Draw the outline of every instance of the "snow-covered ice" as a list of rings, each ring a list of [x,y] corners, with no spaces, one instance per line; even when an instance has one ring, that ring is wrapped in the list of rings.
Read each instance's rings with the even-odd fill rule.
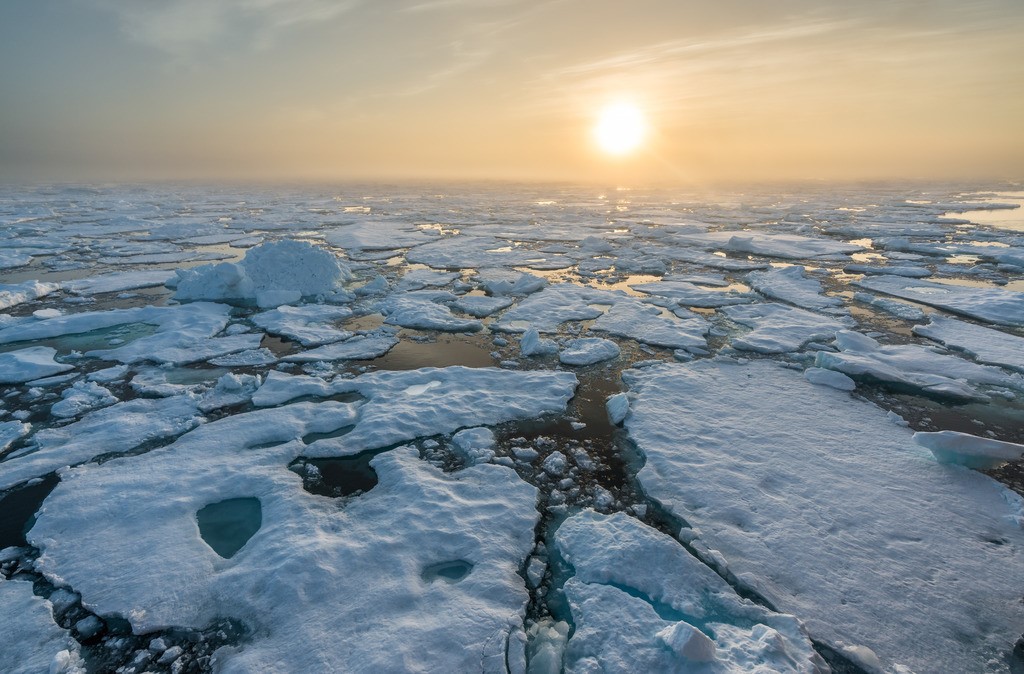
[[[1024,456],[1024,445],[985,438],[961,432],[947,430],[935,432],[916,432],[913,437],[914,441],[930,450],[941,463],[955,464],[977,469],[995,468],[1008,462],[1021,460]]]
[[[0,384],[17,384],[42,378],[74,369],[72,365],[55,362],[54,357],[58,354],[55,348],[41,346],[36,346],[0,353]]]
[[[1017,552],[1024,543],[1024,532],[1015,518],[1020,512],[1020,498],[983,474],[939,465],[911,439],[912,431],[890,422],[882,411],[843,392],[809,383],[799,373],[765,361],[744,365],[703,361],[687,364],[665,364],[630,371],[625,377],[634,398],[625,425],[647,461],[637,477],[648,494],[691,525],[694,545],[725,561],[731,574],[782,610],[800,616],[812,636],[836,647],[859,646],[872,650],[887,668],[900,664],[914,671],[934,671],[938,652],[947,671],[1000,670],[999,657],[1017,639],[1024,611],[1018,597],[1024,574]]]
[[[856,285],[872,290],[943,309],[982,321],[999,325],[1024,326],[1024,293],[1000,288],[981,288],[944,284],[895,276],[878,276],[861,279]]]
[[[283,336],[296,341],[305,346],[316,346],[342,340],[352,336],[351,332],[337,328],[334,324],[351,316],[353,311],[345,306],[339,306],[315,304],[308,304],[299,306],[280,306],[274,309],[256,314],[252,318],[253,323],[269,333]]]
[[[33,582],[25,580],[5,580],[0,576],[0,670],[8,674],[83,674],[87,671],[79,653],[79,645],[68,633],[57,625],[53,616],[53,607],[46,599],[33,595]]]
[[[559,353],[560,362],[567,365],[582,366],[594,364],[603,361],[616,358],[620,355],[620,349],[616,343],[610,340],[601,338],[581,338],[569,341]]]
[[[996,329],[988,328],[952,318],[938,315],[932,315],[928,324],[914,326],[913,333],[929,339],[966,354],[981,363],[997,365],[1024,373],[1024,339]]]
[[[837,332],[849,326],[850,322],[842,318],[831,317],[802,309],[774,303],[725,307],[721,312],[736,324],[751,328],[749,332],[733,338],[731,342],[736,349],[769,354],[796,351],[809,342],[817,340],[831,340]]]

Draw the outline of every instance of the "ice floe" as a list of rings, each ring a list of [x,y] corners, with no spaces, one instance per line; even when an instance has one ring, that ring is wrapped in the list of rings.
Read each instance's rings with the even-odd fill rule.
[[[963,321],[938,315],[931,315],[929,324],[914,326],[912,332],[964,353],[982,363],[1001,366],[1024,373],[1024,339],[998,330],[984,327]]]
[[[26,281],[21,283],[11,284],[0,284],[0,310],[7,309],[51,294],[60,288],[60,284],[36,281]]]
[[[915,671],[931,671],[939,652],[948,671],[976,671],[989,661],[996,672],[1002,657],[1018,637],[1024,610],[1018,596],[1024,573],[1017,554],[1024,542],[1024,533],[1017,520],[1021,499],[985,475],[939,465],[911,440],[912,431],[890,422],[882,411],[845,393],[809,383],[798,373],[764,361],[745,365],[701,361],[645,367],[625,374],[632,400],[625,426],[647,460],[638,477],[646,492],[692,526],[693,545],[726,563],[730,574],[781,610],[799,615],[812,635],[860,661],[872,651],[887,669],[899,663]]]
[[[756,290],[767,297],[785,302],[809,310],[822,310],[842,306],[841,298],[824,295],[821,282],[817,279],[807,275],[805,266],[794,265],[765,271],[752,272],[746,276],[746,281]]]
[[[850,326],[851,321],[841,317],[832,317],[781,304],[768,303],[761,304],[725,307],[721,312],[735,323],[751,328],[751,331],[731,339],[731,343],[736,349],[764,353],[783,353],[796,351],[809,342],[817,340],[831,340],[838,331]]]
[[[580,338],[568,341],[564,349],[560,351],[559,356],[560,362],[567,365],[584,366],[615,358],[620,355],[620,349],[616,343],[610,340],[601,338]]]
[[[74,369],[72,365],[55,362],[54,357],[58,354],[54,348],[42,346],[36,346],[0,353],[0,384],[18,384],[46,377]]]
[[[44,505],[28,537],[43,551],[38,563],[45,574],[70,582],[96,612],[123,614],[138,633],[166,626],[203,627],[215,618],[230,617],[248,624],[253,637],[216,655],[216,668],[226,672],[286,670],[375,672],[417,667],[432,671],[503,671],[509,649],[522,648],[523,640],[511,637],[520,627],[528,596],[518,570],[533,546],[536,490],[503,466],[472,465],[451,477],[420,459],[414,447],[398,448],[377,457],[370,462],[379,479],[376,486],[339,509],[331,499],[308,494],[286,464],[303,450],[302,437],[350,423],[351,407],[342,403],[300,404],[225,418],[190,433],[171,446],[140,457],[70,470]],[[262,525],[229,560],[217,554],[201,536],[195,514],[207,505],[227,499],[259,499]],[[112,521],[104,516],[113,488],[133,505]],[[337,624],[345,624],[345,638],[337,638]]]
[[[85,674],[86,669],[80,655],[78,643],[68,633],[57,625],[53,616],[53,606],[46,599],[34,595],[32,582],[23,580],[5,580],[0,576],[0,670],[8,674],[39,674],[45,672],[52,674]]]
[[[315,346],[338,341],[351,337],[353,333],[336,327],[332,324],[352,316],[352,310],[345,306],[339,306],[315,304],[308,304],[299,306],[280,306],[275,309],[255,314],[251,319],[253,323],[269,333],[283,336],[296,341],[305,346]]]
[[[939,462],[960,465],[975,469],[991,469],[1012,461],[1024,459],[1024,445],[981,437],[961,432],[947,430],[935,432],[916,432],[913,437],[914,441],[930,450]]]
[[[665,317],[659,309],[635,301],[625,300],[613,305],[590,326],[592,330],[632,339],[648,345],[677,349],[704,349],[707,345],[705,337],[709,328],[708,323],[702,318],[695,317],[685,320]]]
[[[855,283],[861,287],[935,307],[990,323],[1011,326],[1024,326],[1024,293],[998,288],[980,288],[943,284],[895,276],[865,277]]]
[[[1024,376],[1005,372],[999,368],[977,364],[956,356],[936,352],[934,348],[915,344],[895,345],[883,345],[868,336],[856,332],[843,330],[837,333],[835,342],[838,352],[819,351],[816,355],[815,366],[838,371],[856,379],[902,385],[935,396],[966,400],[987,400],[988,396],[976,386],[981,385],[1004,387],[1024,392]]]
[[[793,672],[816,673],[828,670],[795,617],[772,612],[739,597],[725,581],[669,537],[620,512],[609,516],[587,510],[564,521],[555,532],[556,548],[574,572],[561,589],[567,597],[575,629],[564,650],[565,672],[679,672],[688,671],[760,673]]]

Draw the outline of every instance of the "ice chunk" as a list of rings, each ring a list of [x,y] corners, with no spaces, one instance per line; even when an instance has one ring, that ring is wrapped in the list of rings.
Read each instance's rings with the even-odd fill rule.
[[[659,282],[636,284],[629,286],[635,290],[644,293],[673,299],[680,305],[692,307],[714,308],[731,305],[748,303],[755,300],[756,296],[750,293],[743,293],[732,291],[725,292],[703,288],[689,281],[664,280]]]
[[[808,310],[820,310],[842,305],[842,300],[836,297],[823,295],[821,282],[807,275],[804,266],[795,265],[763,271],[756,271],[747,275],[746,280],[755,290],[764,295]]]
[[[272,334],[284,336],[298,342],[304,346],[316,346],[342,340],[352,336],[351,332],[336,328],[331,323],[351,317],[352,311],[349,307],[317,304],[310,304],[301,306],[280,306],[275,309],[255,314],[252,318],[253,323]]]
[[[856,390],[856,383],[852,379],[841,372],[815,367],[809,367],[804,372],[805,378],[812,383],[831,387],[839,390],[850,391]]]
[[[479,296],[464,296],[452,303],[452,306],[461,311],[479,318],[488,316],[509,306],[513,303],[512,299],[505,297]]]
[[[413,291],[411,292],[395,292],[376,305],[375,309],[386,316],[385,323],[411,328],[457,332],[468,331],[478,331],[482,329],[480,321],[461,318],[454,315],[449,308],[437,303],[438,301],[453,300],[454,296],[449,293],[434,291]]]
[[[525,332],[530,326],[542,333],[557,332],[560,325],[565,322],[599,318],[605,311],[599,305],[611,305],[628,297],[624,293],[601,290],[585,286],[565,283],[549,286],[538,293],[532,295],[504,313],[497,322],[491,325],[491,329],[513,332]]]
[[[805,310],[778,304],[770,303],[741,306],[727,307],[721,310],[727,317],[738,324],[754,328],[746,334],[732,339],[732,344],[736,349],[764,353],[782,353],[796,351],[809,342],[817,340],[831,340],[838,331],[850,325],[850,320],[843,318],[833,318]]]
[[[287,356],[283,360],[290,362],[309,362],[343,360],[367,360],[381,357],[398,344],[399,340],[394,334],[392,328],[379,330],[363,335],[358,335],[349,339]]]
[[[616,336],[629,338],[645,344],[675,349],[706,348],[707,344],[705,337],[709,328],[707,321],[696,317],[686,320],[664,317],[658,309],[633,300],[624,300],[615,304],[592,324],[591,330],[606,332]]]
[[[37,674],[48,671],[52,674],[85,674],[86,669],[80,657],[78,644],[68,633],[57,625],[53,616],[53,607],[46,599],[34,595],[32,581],[4,580],[0,576],[0,670],[8,674]]]
[[[935,669],[934,653],[943,652],[943,669],[974,672],[982,662],[1001,661],[1018,637],[1024,613],[1017,590],[1024,582],[1024,569],[1015,553],[1024,543],[1024,532],[1017,523],[1019,498],[983,474],[938,465],[911,441],[912,431],[890,422],[883,411],[846,393],[808,383],[801,374],[762,360],[743,365],[705,360],[682,364],[662,364],[624,373],[634,397],[625,425],[647,462],[637,476],[647,494],[694,527],[695,546],[718,551],[736,577],[780,609],[805,619],[810,635],[829,644],[860,644],[873,650],[887,668],[900,664],[920,672]],[[896,596],[913,596],[913,602],[893,602]],[[638,568],[657,569],[647,562]]]
[[[512,295],[527,295],[542,289],[548,283],[544,277],[524,272],[520,272],[497,268],[499,269],[482,269],[477,276],[481,288],[491,295],[497,296]]]
[[[1024,372],[1024,339],[998,330],[983,327],[951,318],[938,315],[933,315],[929,324],[913,327],[914,334],[920,335],[954,349],[961,351],[982,363],[1002,366],[1020,372]]]
[[[940,463],[956,464],[980,470],[995,468],[1008,462],[1024,459],[1024,445],[981,437],[949,430],[936,432],[916,432],[913,437],[914,441],[920,445],[929,449]]]
[[[129,400],[89,413],[81,419],[66,426],[42,429],[33,436],[32,443],[26,451],[0,462],[0,490],[6,489],[31,478],[40,476],[65,466],[77,464],[103,454],[129,451],[146,442],[176,436],[197,426],[201,420],[195,400],[188,396],[176,396],[167,398]]]
[[[277,358],[268,348],[261,348],[257,349],[247,350],[231,354],[210,359],[209,363],[216,366],[229,367],[250,367],[273,364],[277,362]]]
[[[68,281],[61,284],[62,289],[78,295],[93,295],[97,294],[119,292],[150,287],[162,286],[175,275],[173,271],[167,270],[147,270],[143,271],[136,271],[116,272],[103,275]]]
[[[965,400],[987,400],[988,396],[975,388],[978,384],[1008,387],[1024,391],[1024,377],[1020,374],[1009,374],[995,367],[979,365],[956,356],[938,353],[927,347],[913,344],[899,345],[882,345],[875,340],[859,333],[844,330],[837,333],[836,345],[840,352],[819,351],[816,355],[815,366],[841,372],[851,377],[871,381],[878,381],[906,385],[934,395]]]
[[[11,284],[0,284],[0,310],[8,309],[14,306],[46,296],[60,288],[60,284],[38,281],[26,281],[21,283]]]
[[[589,365],[618,357],[620,353],[618,345],[613,341],[601,338],[581,338],[568,341],[564,350],[559,353],[559,359],[562,364],[581,366]]]
[[[710,672],[788,672],[815,673],[827,670],[799,623],[791,616],[774,613],[739,597],[725,581],[671,538],[620,512],[608,517],[588,510],[568,518],[555,533],[556,546],[575,574],[563,587],[576,627],[565,651],[565,671],[572,674],[593,671],[596,664],[605,672],[640,672],[705,671],[706,663],[715,663]]]
[[[1024,293],[998,288],[984,288],[957,286],[895,276],[866,277],[854,284],[865,288],[928,305],[997,325],[1018,326],[1024,325]]]
[[[554,341],[541,338],[539,333],[535,328],[531,328],[524,333],[520,339],[520,349],[523,356],[528,357],[550,355],[558,352],[558,346]]]
[[[629,411],[629,399],[626,393],[618,393],[609,397],[606,401],[606,408],[609,419],[613,425],[618,425],[622,423]]]
[[[302,241],[283,240],[277,242],[265,243],[248,250],[242,262],[201,266],[177,272],[175,299],[181,300],[220,300],[255,301],[259,295],[281,291],[287,293],[277,299],[294,301],[294,292],[301,297],[310,297],[330,294],[337,290],[339,284],[350,277],[350,273],[330,251]],[[268,306],[274,302],[264,302],[261,306]]]
[[[52,406],[50,412],[54,417],[63,418],[69,418],[76,417],[93,410],[115,404],[118,400],[109,390],[94,382],[79,381],[69,388],[62,392],[62,400]]]
[[[345,249],[368,250],[388,250],[411,247],[438,240],[438,233],[417,229],[415,224],[395,221],[364,221],[327,231],[325,238],[328,244]]]
[[[879,265],[857,264],[851,264],[844,267],[844,272],[851,274],[886,275],[901,276],[911,278],[921,278],[931,276],[932,272],[924,267],[917,266]]]
[[[465,429],[456,433],[452,438],[453,446],[457,455],[461,458],[466,465],[474,465],[490,461],[494,456],[496,441],[494,435],[488,428],[482,427]]]
[[[14,442],[28,434],[31,429],[31,425],[20,421],[5,421],[0,423],[0,454],[7,450]]]
[[[53,347],[36,346],[0,353],[0,384],[16,384],[46,377],[63,372],[74,369],[72,365],[58,363],[53,359],[57,352]]]
[[[925,317],[925,313],[919,308],[904,302],[872,295],[867,293],[859,292],[854,292],[854,298],[855,300],[887,312],[899,318],[907,320],[920,320]]]

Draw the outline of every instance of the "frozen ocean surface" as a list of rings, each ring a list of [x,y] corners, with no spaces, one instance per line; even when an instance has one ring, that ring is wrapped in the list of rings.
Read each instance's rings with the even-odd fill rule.
[[[1024,235],[1019,184],[826,186],[709,194],[665,190],[493,184],[308,187],[48,186],[0,187],[0,670],[15,672],[663,672],[1024,673]]]

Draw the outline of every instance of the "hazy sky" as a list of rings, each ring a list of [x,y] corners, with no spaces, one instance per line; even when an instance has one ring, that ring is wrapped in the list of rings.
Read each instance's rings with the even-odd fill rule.
[[[448,0],[2,0],[0,18],[0,179],[95,180],[145,178],[488,178],[691,182],[764,179],[928,177],[1024,177],[1024,0],[927,1],[715,0],[548,1]],[[599,152],[590,133],[600,108],[614,101],[631,101],[646,114],[650,131],[640,151],[617,159]]]

